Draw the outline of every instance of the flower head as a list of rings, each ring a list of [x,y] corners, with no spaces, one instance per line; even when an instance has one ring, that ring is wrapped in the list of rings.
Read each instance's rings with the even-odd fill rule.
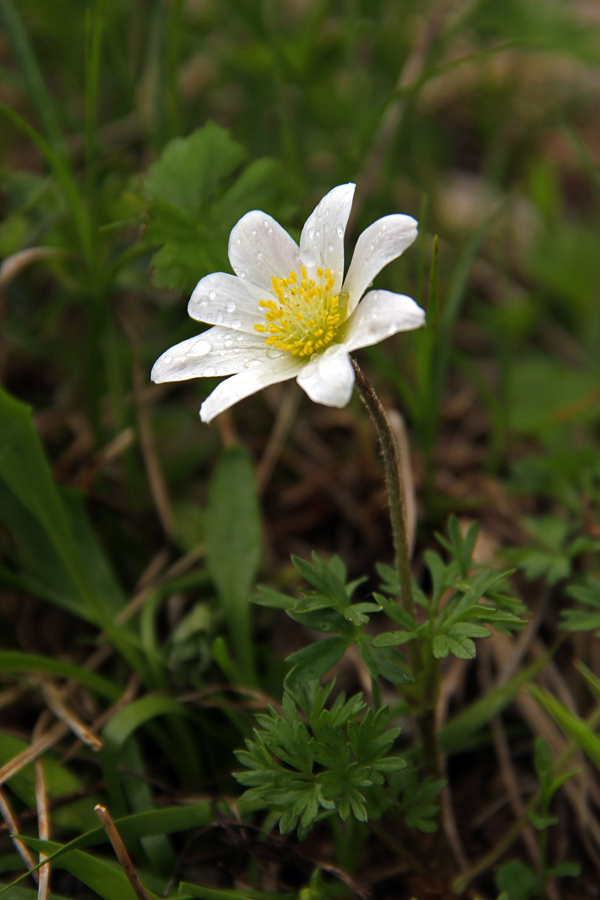
[[[345,279],[344,274],[344,235],[356,186],[349,184],[337,186],[322,199],[303,227],[299,247],[276,221],[261,211],[250,211],[234,226],[229,239],[229,258],[235,274],[215,273],[200,279],[187,306],[191,317],[214,327],[171,348],[158,359],[151,372],[153,382],[185,380],[196,377],[231,376],[219,384],[201,406],[200,415],[206,423],[243,398],[271,384],[294,378],[313,401],[340,408],[348,404],[355,380],[349,352],[378,342],[396,333],[423,325],[425,313],[411,298],[379,289],[364,293],[380,270],[415,241],[418,223],[410,216],[395,214],[377,220],[360,235]]]

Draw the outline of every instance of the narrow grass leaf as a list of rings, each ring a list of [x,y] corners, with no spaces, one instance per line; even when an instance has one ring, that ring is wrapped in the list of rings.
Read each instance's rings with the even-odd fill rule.
[[[251,635],[251,619],[249,597],[259,567],[262,545],[260,512],[253,465],[246,451],[239,447],[232,447],[223,452],[210,481],[206,511],[206,544],[208,568],[225,611],[231,642],[235,651],[236,659],[246,679],[250,682],[254,681],[254,651]]]
[[[568,709],[558,700],[546,691],[532,684],[528,690],[541,707],[550,715],[563,731],[585,754],[596,767],[600,769],[600,737],[592,730],[588,724]]]
[[[68,871],[94,892],[105,900],[138,900],[134,891],[124,872],[109,863],[94,857],[79,850],[73,850],[55,859],[53,864],[57,867]],[[20,840],[31,848],[49,855],[56,850],[61,849],[62,845],[55,842],[20,836]],[[147,893],[152,900],[159,900],[158,896],[146,888]]]
[[[31,673],[35,672],[49,674],[76,682],[88,688],[108,700],[114,701],[121,695],[122,691],[121,687],[114,684],[96,673],[72,664],[62,662],[49,657],[17,651],[0,651],[0,671],[10,673]]]

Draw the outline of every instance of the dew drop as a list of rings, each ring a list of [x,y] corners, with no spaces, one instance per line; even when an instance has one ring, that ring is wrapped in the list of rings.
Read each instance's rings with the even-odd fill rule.
[[[279,350],[271,348],[267,350],[266,354],[268,358],[273,359],[277,359],[283,356],[283,352]]]
[[[237,354],[240,353],[240,348],[238,347],[234,347],[233,349],[233,353]]]
[[[254,367],[258,365],[260,361],[256,359],[248,359],[244,364],[244,368],[248,369]]]
[[[228,338],[224,341],[224,345],[226,348],[230,348],[231,347],[233,342],[232,341],[230,338]]]
[[[270,226],[270,221],[267,219],[266,218],[263,222],[264,227],[267,228]]]
[[[312,241],[314,237],[315,231],[314,227],[312,227],[308,229],[307,236],[310,241]]]
[[[244,279],[246,276],[246,272],[244,271],[239,271],[240,272],[238,274],[239,278]]]
[[[226,310],[229,314],[234,312],[236,308],[236,304],[232,301],[228,301],[226,304]]]
[[[241,240],[239,237],[236,241],[236,245],[241,245]]]
[[[251,235],[254,236],[256,236],[257,232],[256,233],[256,229],[252,229],[251,231]]]
[[[344,229],[342,225],[341,224],[337,226],[336,230],[339,237],[343,237],[344,233]]]
[[[172,356],[170,355],[166,355],[163,359],[164,363],[169,364],[172,362]]]
[[[203,376],[206,377],[212,377],[216,375],[216,370],[213,366],[209,366],[204,369]]]
[[[236,339],[239,342],[243,342],[244,338],[243,335],[238,335]]]
[[[241,327],[241,320],[237,319],[233,319],[231,323],[231,326],[233,329],[237,329]],[[240,337],[242,336],[238,337],[238,340],[242,339],[244,339]]]
[[[225,350],[221,350],[220,352],[219,350],[219,356],[220,358],[224,358],[227,354]]]
[[[328,206],[325,211],[325,215],[326,217],[330,215],[330,209]]]
[[[334,251],[334,247],[333,244],[330,243],[328,246],[328,250],[330,253]]]
[[[316,261],[315,257],[313,253],[309,251],[305,251],[302,256],[302,260],[305,266],[308,268],[314,267],[316,265]]]
[[[208,354],[212,349],[212,344],[208,341],[204,339],[200,339],[192,346],[191,351],[195,356],[202,356]]]
[[[217,294],[215,290],[211,290],[208,295],[211,300],[216,300],[217,296]]]
[[[273,233],[273,228],[271,227],[268,228],[268,233],[271,234]]]
[[[372,252],[375,250],[375,244],[371,244],[369,249],[371,253]]]
[[[316,238],[319,239],[321,235],[321,234],[320,230],[317,229],[315,233],[316,234]]]
[[[199,300],[198,306],[203,309],[207,307],[207,301],[208,300],[204,299],[200,301]]]

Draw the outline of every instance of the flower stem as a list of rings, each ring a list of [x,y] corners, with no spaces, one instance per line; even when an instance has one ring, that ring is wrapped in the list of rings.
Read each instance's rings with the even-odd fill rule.
[[[401,480],[399,450],[390,425],[383,407],[369,382],[356,362],[352,360],[359,394],[375,425],[381,446],[384,464],[395,553],[395,563],[399,578],[402,606],[407,613],[414,617],[414,603],[409,551],[406,528],[406,519],[403,486]]]
[[[400,583],[401,601],[403,609],[414,618],[414,602],[406,526],[405,507],[399,449],[384,410],[372,387],[356,362],[352,359],[358,391],[376,427],[381,446],[385,470],[395,553],[395,561]],[[441,778],[441,758],[436,727],[435,714],[439,693],[440,662],[432,658],[428,664],[424,662],[421,649],[415,640],[408,645],[412,674],[417,683],[415,692],[406,691],[406,696],[413,709],[422,740],[425,769],[428,775],[437,781]],[[438,849],[441,866],[446,865],[449,857],[441,804],[437,815],[438,833]]]

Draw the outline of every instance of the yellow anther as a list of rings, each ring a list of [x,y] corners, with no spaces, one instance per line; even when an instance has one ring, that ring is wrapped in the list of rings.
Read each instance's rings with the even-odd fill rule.
[[[271,280],[272,299],[261,299],[258,306],[264,310],[265,324],[260,323],[254,326],[256,332],[267,335],[264,340],[268,346],[283,350],[299,357],[305,358],[323,350],[336,340],[340,324],[346,319],[347,296],[331,294],[335,281],[331,274],[331,269],[316,268],[318,283],[313,279],[309,279],[306,266],[300,266],[299,273],[292,271],[286,277],[280,278],[273,276]]]

